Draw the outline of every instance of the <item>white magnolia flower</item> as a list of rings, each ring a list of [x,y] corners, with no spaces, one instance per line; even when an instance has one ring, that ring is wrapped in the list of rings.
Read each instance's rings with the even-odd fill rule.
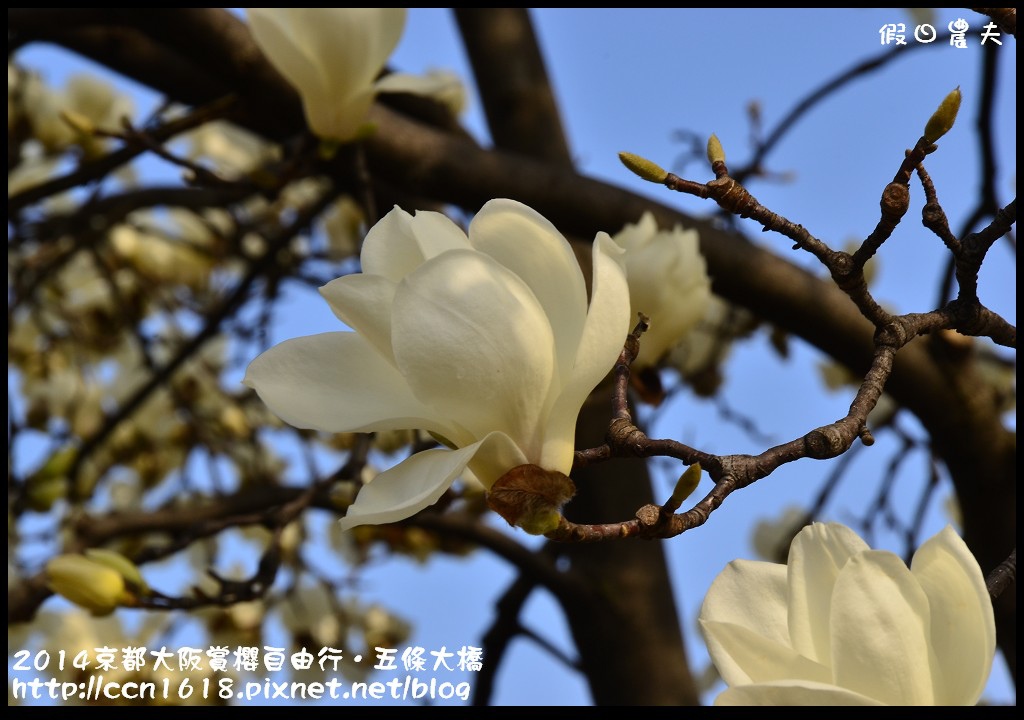
[[[974,705],[985,687],[995,653],[995,630],[992,606],[981,570],[964,542],[949,526],[924,543],[915,554],[909,570],[896,554],[872,549],[850,529],[841,525],[816,523],[805,528],[794,538],[787,565],[743,560],[732,561],[711,585],[698,619],[712,658],[729,688],[715,699],[718,705]]]
[[[684,230],[678,224],[670,231],[660,231],[652,214],[646,211],[638,222],[626,225],[613,239],[625,249],[624,262],[628,275],[633,318],[640,311],[650,318],[650,328],[641,338],[639,355],[633,365],[638,368],[655,365],[668,350],[679,343],[686,334],[698,324],[704,315],[711,296],[706,264],[699,250],[699,239],[696,230]]]
[[[403,74],[393,74],[378,82],[378,76],[402,35],[406,17],[405,8],[249,8],[247,12],[254,39],[268,59],[299,92],[310,128],[320,138],[345,143],[358,135],[377,92],[409,92],[421,94],[435,92],[438,83]]]
[[[573,460],[575,423],[584,400],[614,364],[629,327],[628,290],[618,248],[606,233],[599,233],[593,244],[593,291],[589,306],[584,278],[568,242],[543,216],[513,200],[492,200],[474,217],[467,234],[441,213],[419,211],[414,217],[396,207],[368,232],[361,251],[362,273],[339,278],[320,289],[336,315],[356,332],[337,332],[289,340],[267,351],[250,364],[245,380],[277,415],[294,426],[332,432],[423,428],[452,448],[421,451],[376,477],[362,489],[343,522],[345,526],[398,521],[434,503],[466,467],[488,488],[511,468],[528,463],[568,474]]]

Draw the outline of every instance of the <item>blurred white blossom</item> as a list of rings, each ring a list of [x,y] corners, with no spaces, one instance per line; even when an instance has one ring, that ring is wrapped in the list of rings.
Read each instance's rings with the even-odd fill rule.
[[[353,140],[364,127],[367,114],[376,94],[380,91],[378,77],[403,33],[406,16],[405,8],[248,8],[247,13],[254,39],[268,59],[299,92],[310,129],[321,139],[342,142]],[[391,90],[411,91],[397,78],[390,81]]]

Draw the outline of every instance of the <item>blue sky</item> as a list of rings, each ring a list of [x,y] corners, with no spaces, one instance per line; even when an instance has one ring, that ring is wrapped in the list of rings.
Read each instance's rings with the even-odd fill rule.
[[[710,204],[639,181],[621,166],[616,153],[628,149],[673,170],[685,147],[674,135],[679,130],[718,135],[730,160],[738,164],[750,155],[747,103],[758,101],[768,130],[810,91],[849,67],[882,51],[878,28],[887,23],[915,24],[903,9],[534,9],[532,13],[579,170],[698,215],[711,213]],[[965,10],[938,10],[935,25],[941,29],[960,16],[969,21],[968,49],[926,47],[850,84],[807,115],[767,159],[768,169],[791,176],[787,182],[759,181],[749,186],[761,203],[803,225],[836,248],[868,234],[876,222],[879,195],[941,99],[959,85],[965,96],[960,121],[926,163],[954,229],[959,227],[974,197],[979,173],[969,130],[979,94],[979,33],[984,18]],[[476,644],[490,622],[492,604],[514,577],[510,568],[480,552],[465,560],[439,558],[424,566],[402,558],[370,568],[360,579],[364,597],[384,602],[416,625],[411,644],[433,647]],[[777,517],[787,505],[812,501],[831,469],[831,464],[806,461],[786,467],[732,497],[705,527],[665,543],[694,672],[700,672],[707,659],[696,632],[695,618],[706,587],[730,559],[755,556],[749,539],[755,521]],[[732,354],[722,398],[778,442],[843,416],[852,393],[828,393],[813,369],[821,359],[816,351],[796,340],[790,360],[780,361],[762,330]],[[881,251],[875,292],[882,301],[900,312],[931,310],[945,257],[940,242],[909,218]],[[517,640],[499,672],[495,704],[576,704],[590,701],[584,681],[527,640]],[[403,72],[453,69],[471,86],[471,76],[449,10],[411,8],[406,32],[390,64]],[[722,418],[714,405],[684,391],[659,417],[650,435],[676,438],[713,452],[753,452],[765,446]],[[1015,43],[1004,37],[997,109],[998,191],[1004,203],[1015,196]],[[882,437],[874,447],[857,455],[848,481],[821,518],[848,522],[865,510],[897,445]],[[273,341],[338,328],[326,304],[313,294],[292,296],[279,313]],[[1015,257],[997,244],[982,275],[979,294],[987,304],[1015,324]],[[559,609],[545,593],[536,593],[526,608],[525,623],[571,654],[572,645]],[[24,62],[43,71],[55,86],[78,66],[58,55],[25,53]],[[754,231],[753,240],[818,273],[814,259],[791,250],[788,241]],[[986,698],[994,702],[1015,702],[1015,694],[998,659]],[[941,506],[950,489],[944,483],[929,507],[926,538],[948,523]],[[465,123],[483,143],[488,142],[479,104],[472,92]],[[910,460],[911,473],[897,489],[911,503],[915,482],[925,468],[923,457]],[[697,180],[711,178],[705,162],[694,162],[680,173]],[[882,531],[872,544],[900,551],[899,539]],[[656,491],[667,495],[672,482],[661,472]],[[912,209],[920,204],[920,188],[912,185]]]

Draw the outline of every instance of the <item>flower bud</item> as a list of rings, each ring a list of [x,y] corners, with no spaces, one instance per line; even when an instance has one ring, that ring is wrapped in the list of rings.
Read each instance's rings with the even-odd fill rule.
[[[679,478],[677,482],[670,500],[668,504],[674,513],[681,505],[693,492],[699,484],[702,475],[700,462],[698,462],[688,467]]]
[[[938,108],[928,121],[924,133],[924,137],[927,142],[934,143],[951,129],[955,122],[961,102],[962,96],[959,86],[945,97]]]
[[[97,548],[89,548],[85,552],[86,557],[90,560],[115,570],[130,584],[143,591],[148,591],[148,585],[142,576],[138,568],[133,562],[123,555],[114,551]]]
[[[126,589],[124,577],[117,570],[81,555],[68,554],[55,557],[49,561],[46,567],[47,584],[51,590],[98,616],[108,615],[120,604],[130,599],[130,595]]]
[[[725,162],[725,155],[724,150],[716,134],[712,134],[709,138],[707,144],[707,156],[709,161],[712,165],[716,162]]]
[[[669,174],[661,167],[649,160],[640,156],[626,152],[620,152],[619,155],[620,160],[629,170],[643,179],[655,183],[663,183]]]

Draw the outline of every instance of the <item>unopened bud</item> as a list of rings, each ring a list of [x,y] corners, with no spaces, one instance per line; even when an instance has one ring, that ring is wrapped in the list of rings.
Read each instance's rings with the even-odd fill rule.
[[[961,102],[962,94],[959,87],[949,93],[940,104],[938,108],[928,121],[924,133],[925,140],[930,143],[934,143],[951,129],[955,122]]]
[[[707,144],[707,156],[709,161],[712,165],[717,162],[721,162],[724,163],[726,159],[725,157],[724,150],[716,134],[712,134],[709,138]]]
[[[108,615],[120,604],[132,599],[126,588],[124,577],[117,570],[81,555],[68,554],[55,557],[46,566],[47,584],[52,591],[98,616]]]
[[[115,570],[129,583],[141,591],[145,592],[149,589],[137,566],[125,556],[111,550],[96,548],[86,549],[85,554],[88,559]]]
[[[660,184],[664,182],[668,175],[667,171],[651,161],[637,155],[626,152],[619,152],[620,161],[632,172],[643,179],[651,182]]]
[[[77,455],[77,448],[67,446],[57,451],[48,458],[46,462],[27,479],[25,493],[28,504],[31,509],[41,512],[48,511],[56,501],[65,498],[68,493],[68,475]]]
[[[670,500],[666,505],[666,509],[670,509],[673,512],[678,509],[687,498],[692,494],[699,484],[702,474],[702,470],[699,463],[694,463],[685,470],[678,480],[674,489]]]

